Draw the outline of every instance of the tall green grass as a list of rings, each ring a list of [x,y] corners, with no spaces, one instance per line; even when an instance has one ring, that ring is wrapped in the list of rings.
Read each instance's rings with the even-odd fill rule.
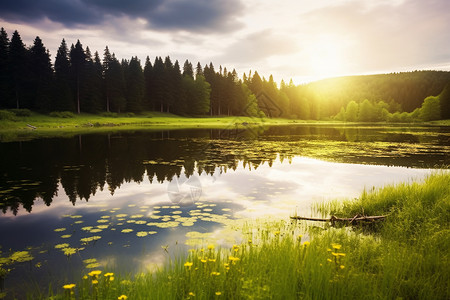
[[[450,261],[449,256],[450,240],[450,172],[430,175],[425,181],[388,187],[364,193],[356,200],[321,207],[323,213],[345,216],[350,216],[363,211],[367,215],[389,214],[387,218],[379,227],[336,228],[327,226],[312,226],[308,223],[288,222],[284,221],[247,224],[240,228],[246,242],[223,249],[213,245],[200,245],[186,254],[180,254],[155,272],[120,278],[116,275],[108,276],[86,276],[78,282],[76,287],[63,291],[61,286],[57,290],[58,294],[50,295],[54,299],[139,299],[368,299],[450,299]]]

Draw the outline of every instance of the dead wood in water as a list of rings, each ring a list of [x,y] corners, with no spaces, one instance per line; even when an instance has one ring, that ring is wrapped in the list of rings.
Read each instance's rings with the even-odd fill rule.
[[[356,215],[352,218],[342,218],[334,216],[332,216],[329,218],[315,218],[311,217],[291,216],[290,219],[301,220],[313,221],[326,222],[331,222],[334,226],[334,223],[339,222],[347,222],[350,224],[363,221],[374,222],[383,220],[388,216],[366,216]]]

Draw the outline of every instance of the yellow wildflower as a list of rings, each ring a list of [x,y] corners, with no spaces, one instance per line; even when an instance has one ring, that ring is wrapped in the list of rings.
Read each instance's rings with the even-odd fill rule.
[[[92,284],[95,285],[99,284],[98,283],[98,280],[94,280],[96,279],[92,280]]]
[[[339,244],[332,244],[332,247],[337,250],[341,249],[342,246]]]
[[[188,292],[190,293],[187,295],[191,296],[195,296],[196,295],[192,292]]]
[[[328,262],[332,262],[332,260],[328,258],[327,260]]]
[[[220,296],[222,293],[219,291],[218,291],[214,293],[216,294],[214,295]]]
[[[220,272],[211,272],[211,274],[209,275],[215,276],[219,276],[220,274]]]
[[[331,254],[336,257],[340,256],[339,255],[339,253],[332,252]]]
[[[208,261],[205,259],[201,259],[202,264],[203,263],[206,263]]]
[[[209,259],[210,262],[216,262],[216,259]]]
[[[343,257],[347,255],[344,253],[338,253],[339,256],[343,256]]]
[[[126,300],[128,297],[126,295],[122,295],[118,297],[118,300]]]
[[[309,241],[305,241],[303,244],[304,247],[305,245],[305,247],[310,245],[310,242]]]
[[[280,231],[276,231],[275,230],[274,235],[279,235],[280,233]]]
[[[107,277],[114,276],[114,273],[108,272],[110,273],[105,273],[104,276]]]
[[[87,278],[88,280],[88,276],[86,275],[85,274],[82,278],[86,280]]]
[[[186,262],[184,265],[184,266],[189,268],[190,270],[191,266],[192,268],[193,262]]]
[[[241,260],[237,257],[230,256],[229,259],[230,260],[233,262],[235,262]]]
[[[69,289],[69,290],[74,288],[76,285],[74,284],[67,284],[62,287],[65,289]]]
[[[340,268],[343,269],[346,267],[344,265],[340,265]]]
[[[216,247],[212,244],[210,244],[209,246],[208,244],[208,249],[211,250],[212,250]]]
[[[92,277],[100,275],[102,272],[101,270],[93,270],[95,271],[91,271],[90,273],[87,274]]]

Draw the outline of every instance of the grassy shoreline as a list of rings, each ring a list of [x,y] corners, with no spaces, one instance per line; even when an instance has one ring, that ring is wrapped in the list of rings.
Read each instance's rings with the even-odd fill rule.
[[[407,127],[414,126],[450,126],[450,120],[427,122],[398,124],[400,123],[352,123],[330,120],[330,121],[296,120],[277,118],[257,118],[241,116],[223,116],[184,117],[166,113],[150,112],[129,116],[125,114],[117,116],[106,116],[90,114],[86,114],[76,115],[72,118],[54,117],[32,112],[30,116],[15,117],[15,120],[0,120],[0,141],[15,141],[39,138],[72,136],[81,134],[94,133],[102,133],[122,131],[141,130],[167,130],[203,128],[208,129],[225,129],[244,128],[250,126],[309,125],[362,126],[374,125],[383,126],[398,126],[403,125]]]
[[[220,249],[213,245],[199,245],[188,253],[177,256],[155,272],[123,277],[102,272],[88,274],[74,286],[56,287],[58,293],[51,299],[123,299],[148,299],[149,295],[154,299],[356,299],[450,299],[450,256],[448,252],[450,245],[450,172],[442,171],[429,176],[423,181],[386,187],[363,193],[358,199],[341,202],[334,202],[318,207],[323,214],[334,214],[340,216],[350,216],[363,211],[367,215],[389,214],[387,220],[377,226],[345,228],[338,228],[304,222],[296,223],[285,221],[263,221],[242,225],[240,230],[245,238],[243,243]],[[41,299],[45,296],[31,297]]]

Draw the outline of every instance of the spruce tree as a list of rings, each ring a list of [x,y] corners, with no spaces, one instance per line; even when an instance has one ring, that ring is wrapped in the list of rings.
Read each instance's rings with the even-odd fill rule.
[[[11,81],[9,59],[9,39],[7,34],[3,27],[2,27],[0,31],[0,108],[7,108],[11,100]]]
[[[198,62],[196,68],[196,76],[204,76],[203,71],[203,69],[200,63],[201,62]]]
[[[108,46],[106,46],[104,51],[103,62],[102,66],[104,79],[104,93],[106,102],[105,104],[106,112],[110,112],[111,107],[111,97],[113,86],[112,87],[112,82],[110,74],[110,71],[112,63],[112,56],[109,50]]]
[[[53,72],[49,53],[43,44],[41,38],[37,37],[36,38],[33,45],[30,50],[30,61],[31,73],[32,87],[33,103],[32,108],[47,111],[51,109],[52,102],[51,101],[51,89],[53,82]]]
[[[126,80],[127,90],[127,110],[133,112],[138,112],[142,110],[142,106],[144,97],[145,90],[144,77],[143,71],[139,59],[136,57],[132,57],[129,64]]]
[[[183,76],[188,76],[192,78],[194,78],[194,73],[192,64],[186,59],[186,60],[183,66]]]
[[[153,69],[149,56],[147,56],[144,68],[144,98],[143,103],[144,109],[153,110],[155,109],[154,104],[152,100],[153,84]]]
[[[170,77],[173,99],[173,107],[172,112],[176,113],[177,114],[184,114],[186,109],[184,101],[182,94],[182,76],[178,60],[176,60],[173,66]]]
[[[29,73],[27,68],[28,62],[27,63],[28,55],[27,51],[17,30],[13,34],[11,40],[9,50],[9,56],[10,68],[12,83],[13,96],[15,103],[15,109],[30,107],[30,102],[27,96],[29,95],[27,88],[28,78]]]
[[[163,112],[164,106],[164,74],[165,70],[164,67],[164,63],[161,57],[156,57],[154,62],[153,69],[153,91],[152,96],[153,102],[156,109],[159,105],[159,109],[162,113]]]
[[[72,45],[70,53],[70,63],[72,78],[73,93],[75,96],[75,101],[77,113],[80,114],[81,112],[80,98],[84,96],[80,94],[83,90],[83,86],[85,83],[85,79],[86,57],[82,45],[78,39],[75,46]]]
[[[70,87],[70,65],[67,45],[64,39],[63,39],[59,48],[56,55],[54,67],[55,71],[55,80],[53,100],[53,109],[62,111],[66,110],[69,111],[73,111],[75,108],[74,104],[72,100],[72,93]]]
[[[163,101],[166,107],[166,111],[170,113],[171,106],[174,104],[175,100],[175,89],[173,75],[173,69],[174,67],[172,62],[169,56],[167,56],[164,61],[163,90],[163,94],[164,96]]]
[[[102,68],[98,52],[95,52],[93,59],[89,47],[86,47],[85,54],[86,61],[84,71],[84,83],[82,86],[81,94],[84,96],[80,100],[80,104],[83,111],[92,112],[90,113],[101,111],[102,107]]]

